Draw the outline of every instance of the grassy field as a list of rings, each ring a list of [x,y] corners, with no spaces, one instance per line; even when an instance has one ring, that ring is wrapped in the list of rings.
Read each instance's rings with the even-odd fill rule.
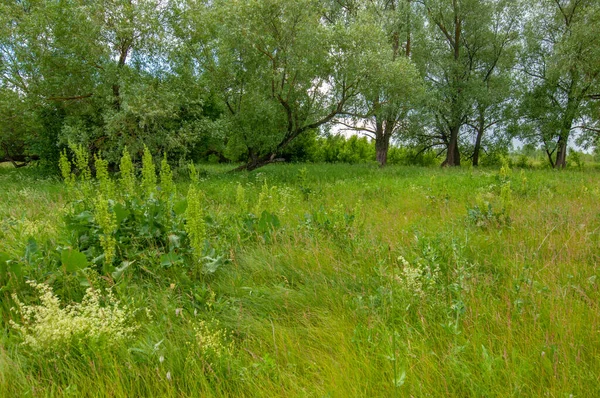
[[[207,241],[201,268],[184,253],[174,226],[162,245],[160,238],[117,235],[115,264],[104,267],[87,240],[94,239],[72,226],[77,198],[57,177],[40,177],[34,169],[0,169],[0,294],[0,397],[96,396],[165,397],[231,396],[334,397],[511,396],[600,397],[600,172],[503,169],[376,168],[370,165],[277,165],[249,173],[225,173],[227,167],[199,166],[199,180],[193,184],[201,193],[202,230]],[[122,311],[125,322],[90,323],[100,337],[73,334],[63,338],[56,333],[66,326],[55,319],[65,316],[64,305],[81,301],[88,287],[102,293],[100,308]],[[62,306],[39,300],[37,289],[25,281],[33,280],[51,287]],[[186,196],[190,179],[176,172],[177,200]],[[86,255],[85,267],[77,267],[68,254],[77,247]],[[19,304],[40,310],[25,330],[27,315]],[[100,187],[93,185],[79,200],[93,197]],[[80,320],[105,314],[79,311]],[[191,199],[188,193],[186,217],[190,218]],[[187,239],[194,240],[186,220]]]

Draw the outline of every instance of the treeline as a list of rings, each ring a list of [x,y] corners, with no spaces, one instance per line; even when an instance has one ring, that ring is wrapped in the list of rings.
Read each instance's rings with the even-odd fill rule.
[[[33,159],[55,162],[62,148],[73,142],[115,164],[126,146],[139,161],[145,144],[153,154],[166,154],[170,160],[244,161],[240,169],[250,170],[281,159],[323,161],[360,161],[366,156],[381,163],[413,161],[430,164],[439,155],[444,166],[457,166],[466,161],[478,166],[482,156],[506,152],[515,138],[544,152],[551,167],[565,168],[569,144],[597,149],[600,138],[600,6],[596,0],[209,0],[14,1],[0,3],[0,160],[22,165]],[[357,137],[332,146],[333,138],[315,138],[334,126],[373,138],[373,145]]]

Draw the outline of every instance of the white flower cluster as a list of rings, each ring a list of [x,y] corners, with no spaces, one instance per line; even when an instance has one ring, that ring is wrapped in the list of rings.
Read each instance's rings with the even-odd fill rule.
[[[225,330],[221,329],[212,330],[208,326],[205,321],[200,321],[198,325],[194,328],[197,346],[202,356],[209,357],[220,358],[224,356],[229,356],[233,354],[233,344],[231,341],[228,345],[226,342],[228,336]]]
[[[397,281],[402,284],[404,289],[416,297],[424,298],[426,295],[426,291],[434,288],[439,278],[439,266],[432,269],[426,266],[423,266],[418,262],[413,265],[408,262],[404,257],[400,256],[398,259],[402,266],[401,275],[396,276]]]
[[[133,313],[125,306],[120,306],[119,302],[109,291],[104,298],[99,291],[89,287],[81,303],[75,303],[62,308],[60,300],[48,285],[40,283],[30,282],[31,286],[37,289],[40,301],[40,305],[24,305],[15,294],[13,298],[17,305],[17,311],[21,316],[22,324],[10,321],[11,326],[22,334],[23,344],[39,351],[51,351],[60,349],[74,342],[116,344],[131,337],[136,328],[130,325],[130,319]]]

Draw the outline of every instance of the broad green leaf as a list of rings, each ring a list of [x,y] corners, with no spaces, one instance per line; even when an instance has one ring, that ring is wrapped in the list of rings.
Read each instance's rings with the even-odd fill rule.
[[[17,277],[19,277],[19,278],[23,276],[23,269],[22,264],[16,261],[9,261],[8,264],[8,271],[13,274]]]
[[[161,266],[168,268],[178,263],[182,260],[180,256],[173,252],[168,252],[170,253],[163,254],[160,258],[160,262]]]
[[[406,378],[406,373],[407,372],[403,371],[402,372],[395,381],[395,385],[396,387],[400,387],[405,384]]]
[[[8,262],[10,259],[10,258],[7,253],[0,252],[0,274],[4,274],[7,272],[8,268]]]
[[[123,261],[121,267],[117,267],[115,271],[111,274],[114,279],[116,280],[120,279],[125,270],[127,270],[133,263],[134,262],[127,261]]]
[[[174,211],[176,215],[183,215],[185,212],[187,208],[187,200],[184,199],[177,202],[175,204],[173,208]]]
[[[115,214],[117,221],[118,225],[119,224],[125,219],[129,216],[129,212],[127,208],[120,203],[118,203],[114,205],[113,210]]]
[[[28,262],[32,262],[34,258],[34,257],[38,252],[38,246],[36,241],[34,238],[30,237],[28,240],[26,247],[25,254],[25,258]]]
[[[61,252],[61,261],[67,272],[76,272],[81,270],[87,267],[88,263],[86,256],[82,253],[77,250],[72,249],[68,249]]]

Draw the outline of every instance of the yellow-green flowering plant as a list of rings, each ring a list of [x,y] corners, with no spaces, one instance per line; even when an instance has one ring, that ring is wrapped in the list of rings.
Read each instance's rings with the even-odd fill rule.
[[[98,290],[88,288],[81,303],[62,305],[61,301],[54,293],[51,287],[44,283],[28,282],[36,290],[40,303],[36,305],[25,305],[14,293],[12,297],[16,304],[13,309],[20,318],[19,322],[11,320],[10,325],[20,333],[24,345],[35,351],[49,352],[62,350],[74,343],[94,344],[101,343],[110,346],[116,345],[132,337],[136,329],[133,319],[133,311],[126,306],[121,304],[110,291],[103,294]]]

